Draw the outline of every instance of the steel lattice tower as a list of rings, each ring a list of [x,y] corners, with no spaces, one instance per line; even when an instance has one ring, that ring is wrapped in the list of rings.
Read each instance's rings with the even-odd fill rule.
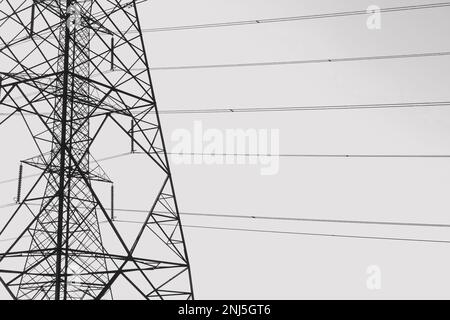
[[[156,103],[135,0],[5,0],[0,5],[0,109],[9,115],[0,121],[0,126],[16,115],[21,115],[39,153],[21,164],[39,172],[23,194],[11,216],[0,226],[0,236],[11,240],[0,245],[0,281],[13,299],[101,299],[122,298],[165,299],[193,299],[189,263]],[[145,158],[145,168],[151,172],[150,187],[134,186],[144,192],[150,210],[138,218],[133,229],[125,229],[111,215],[113,204],[109,209],[105,203],[110,200],[98,190],[113,182],[93,156],[92,151],[106,126],[113,127],[131,141],[136,152]]]

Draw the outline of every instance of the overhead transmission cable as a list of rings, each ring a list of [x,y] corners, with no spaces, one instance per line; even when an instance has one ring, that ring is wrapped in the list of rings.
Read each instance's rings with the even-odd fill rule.
[[[306,106],[296,106],[274,107],[240,107],[197,109],[185,109],[159,110],[158,113],[163,114],[194,114],[237,113],[245,113],[278,112],[315,111],[342,110],[380,109],[413,108],[436,107],[450,106],[450,101],[442,101],[438,102],[419,102],[397,103],[389,103],[383,104],[379,103],[367,104],[328,105]]]
[[[294,106],[272,107],[235,107],[213,108],[183,109],[172,109],[158,110],[158,114],[165,114],[169,115],[180,114],[207,114],[230,113],[254,113],[277,112],[317,111],[340,110],[389,109],[403,109],[418,108],[441,107],[445,107],[450,106],[450,101],[432,101],[428,102],[415,102],[393,103],[353,104],[328,105],[306,106]],[[11,113],[0,113],[0,116],[9,116]],[[28,113],[23,116],[32,116],[35,114],[28,114]],[[13,116],[21,116],[21,113],[17,113]],[[44,115],[51,115],[49,113]]]
[[[261,153],[257,154],[245,153],[236,153],[232,154],[228,153],[177,153],[167,152],[168,155],[186,155],[193,156],[197,155],[202,156],[224,156],[247,157],[270,157],[293,158],[383,158],[400,159],[413,158],[420,159],[418,158],[427,159],[446,159],[450,158],[450,154],[307,154],[293,153],[289,154],[285,153],[277,154],[265,154]],[[139,152],[132,153],[123,153],[100,159],[96,162],[100,162],[117,158],[129,155],[137,155],[142,154]],[[0,181],[0,185],[18,181],[17,177]],[[39,176],[39,174],[34,174],[28,175],[21,177],[24,179]]]
[[[286,17],[262,19],[246,20],[226,22],[213,23],[186,25],[164,27],[146,28],[142,29],[142,32],[147,33],[187,30],[202,29],[238,26],[267,24],[284,22],[288,22],[310,20],[334,18],[341,17],[356,16],[372,14],[376,11],[370,10],[357,10],[353,11],[346,11],[330,13],[315,14]],[[450,7],[450,2],[444,2],[440,3],[436,3],[419,5],[402,6],[385,8],[380,8],[380,13],[388,13],[406,11],[410,11]],[[131,31],[132,33],[137,31]]]
[[[261,229],[256,229],[224,227],[215,226],[199,225],[189,225],[183,224],[183,228],[211,229],[212,230],[236,231],[257,233],[289,235],[295,235],[317,237],[340,238],[352,239],[369,240],[385,240],[390,241],[413,242],[436,243],[445,244],[449,244],[450,240],[425,239],[415,238],[382,237],[376,236],[352,235],[345,234],[325,233],[298,232],[292,231],[284,231]],[[140,222],[124,220],[115,220],[115,222],[124,223],[141,224]]]
[[[213,230],[234,231],[260,233],[272,234],[291,235],[337,238],[369,240],[382,240],[391,241],[414,242],[449,244],[449,240],[428,239],[412,238],[388,237],[357,235],[330,233],[319,233],[305,232],[287,231],[260,229],[241,228],[229,227],[224,227],[205,225],[194,225],[184,224],[183,227],[188,228],[209,229]],[[407,223],[396,222],[368,221],[346,220],[314,219],[291,218],[281,217],[262,217],[248,216],[226,215],[208,215],[208,216],[242,218],[263,219],[271,219],[276,220],[322,222],[345,223],[370,224],[402,226],[429,227],[450,227],[450,225],[442,224]],[[142,224],[142,222],[129,220],[115,219],[114,223],[121,223]],[[147,212],[149,211],[141,210],[128,210],[120,209],[116,211]],[[183,215],[204,215],[206,214],[190,213],[179,213]],[[17,205],[15,204],[9,204],[1,207],[7,207]],[[1,242],[13,240],[14,239],[3,239]]]
[[[257,25],[275,23],[311,20],[333,18],[372,14],[376,11],[370,10],[355,10],[353,11],[345,11],[330,13],[303,15],[287,17],[271,18],[225,22],[176,26],[147,28],[141,29],[141,33],[149,33],[173,31],[201,29],[250,25]],[[440,3],[435,3],[419,5],[401,6],[396,7],[380,8],[379,13],[387,13],[407,11],[414,11],[428,9],[432,9],[450,7],[450,2],[442,2]],[[24,42],[32,41],[28,36],[22,40],[22,44]],[[130,30],[126,33],[137,33],[137,30]],[[109,12],[102,12],[97,14],[97,15],[101,16]],[[143,0],[135,2],[138,4],[148,0]]]
[[[282,153],[278,154],[274,153],[273,154],[269,153],[265,154],[266,153],[206,153],[184,152],[168,152],[167,154],[173,155],[177,155],[184,156],[182,155],[197,156],[210,156],[239,157],[270,157],[293,158],[400,158],[425,158],[423,159],[432,158],[440,158],[445,159],[450,158],[450,154],[336,154],[318,154],[310,153],[312,154],[300,153]]]
[[[450,224],[438,223],[409,222],[391,221],[358,220],[342,219],[327,219],[304,217],[288,217],[282,216],[278,217],[274,216],[267,216],[244,214],[229,214],[211,213],[189,212],[179,212],[180,215],[185,216],[191,216],[211,218],[223,218],[227,219],[250,220],[256,221],[256,220],[300,222],[325,223],[338,224],[370,225],[391,226],[414,227],[439,228],[450,228]],[[119,213],[142,214],[148,214],[150,210],[134,209],[114,208],[115,212]],[[12,207],[17,205],[17,203],[11,203],[1,206],[0,208]],[[139,221],[134,221],[118,219],[113,220],[115,221],[139,223]],[[155,214],[166,214],[169,212],[161,211],[154,211]],[[39,204],[30,204],[30,206],[34,205],[39,206]],[[105,208],[105,210],[109,210],[112,208]]]
[[[330,219],[308,218],[282,217],[241,214],[226,214],[210,213],[188,212],[180,212],[181,215],[186,216],[193,216],[213,218],[238,219],[243,220],[260,220],[302,222],[325,223],[348,224],[374,225],[393,226],[423,227],[444,228],[450,228],[450,224],[428,223],[409,222],[383,221],[352,220],[344,219]],[[148,214],[150,210],[126,209],[120,209],[115,209],[116,212],[129,213],[142,213]],[[158,214],[164,214],[168,212],[156,211],[154,212]]]
[[[450,55],[450,51],[444,51],[440,52],[417,53],[405,54],[389,55],[369,56],[334,58],[313,59],[307,60],[275,61],[265,62],[238,63],[222,64],[194,65],[167,66],[153,67],[148,68],[153,71],[183,70],[209,69],[232,68],[251,67],[274,66],[295,65],[310,64],[333,63],[347,62],[368,61],[390,60],[395,59],[408,59],[430,57],[442,57]]]
[[[234,231],[247,232],[268,234],[289,235],[295,235],[315,237],[340,238],[345,239],[373,240],[397,241],[400,242],[420,242],[424,243],[445,244],[449,244],[450,242],[449,240],[428,239],[412,238],[386,237],[373,236],[355,235],[344,234],[326,233],[297,232],[293,231],[284,231],[261,229],[239,228],[224,227],[203,225],[188,225],[184,224],[183,228],[209,229],[211,230]],[[121,220],[114,220],[115,223],[120,223],[143,224],[138,222],[133,221]],[[15,238],[1,239],[0,242],[6,242],[15,240]],[[23,236],[28,238],[31,236]],[[102,224],[106,222],[100,222]]]

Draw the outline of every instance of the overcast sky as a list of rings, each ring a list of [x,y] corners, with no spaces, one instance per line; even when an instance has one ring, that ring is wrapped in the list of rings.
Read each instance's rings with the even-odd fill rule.
[[[448,244],[439,244],[327,238],[194,229],[185,228],[198,298],[335,298],[448,297]],[[173,168],[178,197],[182,211],[276,216],[449,223],[450,162],[443,159],[281,159],[279,175],[262,177],[254,166],[222,166],[178,165]],[[199,70],[155,71],[153,77],[160,109],[297,106],[435,101],[448,100],[450,61],[448,57],[384,61]],[[382,14],[382,30],[368,30],[364,16],[201,30],[149,33],[145,35],[152,67],[167,66],[278,61],[448,51],[449,9],[439,9]],[[280,128],[280,152],[287,153],[450,154],[450,113],[445,107],[396,110],[328,111],[258,114],[169,115],[162,117],[167,139],[176,128],[192,129],[196,120],[202,120],[204,128]],[[153,1],[142,6],[145,28],[268,18],[364,9],[373,4],[383,7],[431,3],[426,1],[232,1]],[[260,223],[212,218],[184,218],[185,223],[312,232],[448,239],[447,230],[416,228],[370,227],[295,223]],[[380,266],[383,287],[377,291],[368,290],[366,268],[372,265]]]

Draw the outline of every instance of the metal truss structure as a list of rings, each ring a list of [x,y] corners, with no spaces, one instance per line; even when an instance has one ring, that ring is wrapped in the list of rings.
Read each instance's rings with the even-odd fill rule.
[[[8,239],[0,245],[0,281],[13,299],[68,299],[193,299],[192,284],[188,258],[152,84],[138,14],[137,1],[105,0],[4,0],[0,4],[0,110],[9,115],[0,120],[0,126],[16,115],[21,116],[39,154],[22,161],[23,165],[39,172],[36,179],[23,193],[23,199],[18,195],[17,206],[0,228],[0,237]],[[146,169],[151,170],[151,187],[136,184],[135,188],[142,189],[149,208],[132,229],[124,229],[106,206],[107,197],[98,190],[113,182],[92,155],[99,136],[107,125],[114,128],[131,141],[135,150],[145,155]]]

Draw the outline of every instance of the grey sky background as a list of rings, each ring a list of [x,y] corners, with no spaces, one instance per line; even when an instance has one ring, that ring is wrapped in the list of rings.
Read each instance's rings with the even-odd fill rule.
[[[450,274],[449,244],[440,244],[332,238],[200,229],[185,227],[185,233],[192,269],[196,299],[399,298],[449,298]],[[194,212],[328,219],[348,219],[437,223],[449,223],[450,164],[448,159],[281,159],[279,175],[261,176],[256,165],[171,165],[181,212]],[[275,107],[439,101],[449,99],[450,57],[395,60],[200,70],[153,71],[152,75],[160,110],[239,107]],[[145,40],[151,67],[297,60],[450,51],[448,36],[450,7],[415,11],[382,14],[382,30],[367,30],[365,16],[348,17],[211,29],[146,33]],[[230,114],[162,115],[162,122],[169,151],[173,145],[170,134],[177,129],[192,129],[194,121],[201,120],[205,129],[280,129],[280,153],[357,154],[450,154],[450,110],[445,107],[411,109],[324,111]],[[210,0],[172,1],[152,0],[141,5],[140,17],[143,28],[270,18],[364,9],[373,4],[385,7],[430,3],[434,1],[290,0]],[[386,227],[284,222],[259,222],[243,220],[182,216],[184,224],[319,233],[327,233],[450,240],[449,230],[440,228]],[[36,154],[17,119],[0,128],[2,157],[0,180],[15,178],[19,160]],[[366,268],[371,265],[378,265],[383,273],[381,290],[368,290]],[[0,204],[11,202],[16,190],[16,183],[0,185]],[[135,202],[126,204],[127,190],[118,196],[119,205],[139,207]],[[120,168],[120,162],[112,160],[106,166]],[[132,167],[129,176],[139,174],[139,168]]]

